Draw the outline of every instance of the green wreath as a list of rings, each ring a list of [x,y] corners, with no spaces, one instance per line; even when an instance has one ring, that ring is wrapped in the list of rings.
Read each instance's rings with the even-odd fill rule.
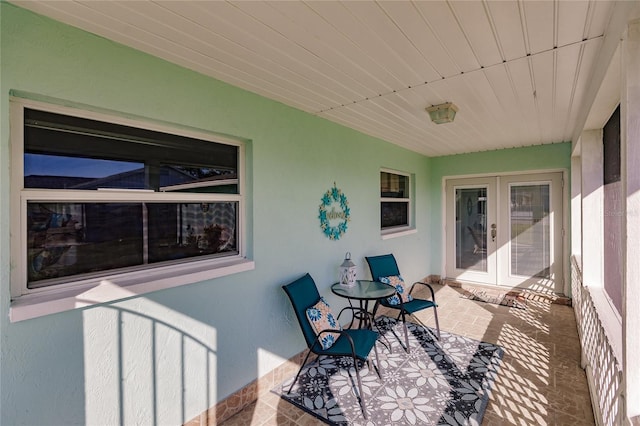
[[[329,190],[323,195],[319,209],[319,216],[321,229],[325,235],[332,240],[338,240],[347,231],[347,224],[350,220],[350,210],[348,206],[348,202],[346,197],[341,190],[337,188],[334,182],[334,187]],[[327,210],[334,202],[338,202],[343,212],[336,212],[334,207],[329,210]],[[342,219],[337,226],[330,226],[330,219]]]

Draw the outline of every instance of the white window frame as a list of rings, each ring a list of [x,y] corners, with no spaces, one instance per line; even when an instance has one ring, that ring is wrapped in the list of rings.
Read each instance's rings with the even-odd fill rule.
[[[153,291],[180,286],[244,271],[254,269],[254,262],[246,258],[245,205],[245,151],[244,142],[206,132],[138,118],[124,118],[112,112],[75,108],[16,97],[10,97],[11,182],[10,233],[11,261],[10,281],[11,285],[11,297],[10,318],[12,322],[77,308],[108,302]],[[238,254],[224,257],[201,259],[186,259],[180,263],[146,267],[131,271],[117,271],[96,277],[75,279],[70,277],[69,282],[53,286],[31,289],[27,288],[27,264],[26,247],[27,225],[26,221],[27,203],[31,201],[50,202],[138,202],[142,201],[165,202],[201,202],[205,200],[211,202],[238,202],[237,244]],[[24,108],[35,109],[194,138],[238,146],[238,194],[206,193],[161,192],[113,189],[108,191],[37,189],[24,188]]]
[[[385,168],[381,168],[379,172],[378,188],[378,192],[380,192],[381,183],[380,178],[380,173],[387,173],[407,177],[408,181],[408,186],[407,190],[409,197],[401,198],[389,198],[380,196],[380,210],[383,202],[392,202],[407,203],[407,225],[382,228],[382,216],[379,221],[382,239],[393,238],[410,234],[417,232],[414,226],[413,219],[413,181],[412,174],[392,169]]]

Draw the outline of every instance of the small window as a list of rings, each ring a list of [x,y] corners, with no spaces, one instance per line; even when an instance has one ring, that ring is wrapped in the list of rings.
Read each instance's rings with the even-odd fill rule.
[[[380,171],[381,217],[381,229],[383,233],[388,232],[393,232],[409,228],[411,223],[411,216],[410,179],[409,175],[396,172],[386,171]]]
[[[187,131],[165,132],[163,126],[121,124],[117,118],[75,111],[71,114],[58,113],[64,108],[52,107],[56,112],[20,105],[11,112],[20,116],[21,131],[12,136],[13,148],[19,153],[13,158],[22,163],[14,174],[13,191],[19,198],[19,217],[11,220],[22,229],[12,241],[12,254],[17,268],[12,277],[12,296],[17,297],[36,292],[95,282],[106,276],[121,276],[162,267],[205,261],[214,269],[217,261],[241,257],[242,203],[240,187],[241,142],[216,140],[208,135]]]

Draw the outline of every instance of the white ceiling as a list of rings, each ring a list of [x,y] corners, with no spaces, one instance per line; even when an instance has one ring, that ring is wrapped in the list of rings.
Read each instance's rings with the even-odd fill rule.
[[[310,113],[429,156],[434,156],[567,141],[584,125],[601,125],[613,109],[608,104],[587,118],[593,97],[594,78],[613,16],[620,4],[608,1],[304,1],[14,1],[15,4]],[[430,121],[424,107],[451,101],[460,109],[453,123],[437,125]],[[609,78],[598,94],[615,103],[619,92],[616,79]]]

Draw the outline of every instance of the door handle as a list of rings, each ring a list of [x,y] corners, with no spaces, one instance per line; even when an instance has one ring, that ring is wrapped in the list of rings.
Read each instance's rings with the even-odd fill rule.
[[[496,242],[495,241],[497,233],[496,224],[491,224],[491,235],[492,241]]]

